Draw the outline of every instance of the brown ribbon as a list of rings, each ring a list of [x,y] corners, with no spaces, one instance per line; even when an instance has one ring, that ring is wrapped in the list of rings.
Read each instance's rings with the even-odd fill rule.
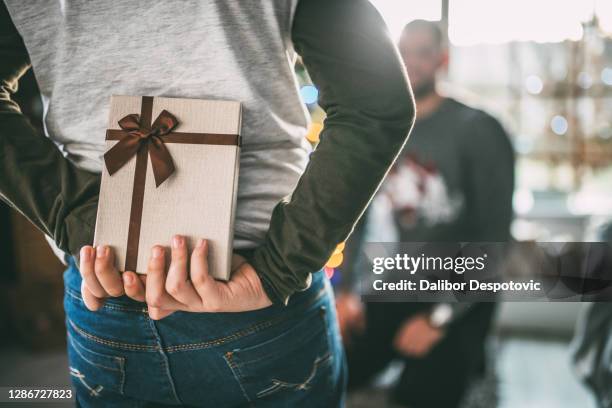
[[[167,143],[209,144],[220,145],[241,145],[240,135],[174,132],[179,123],[176,117],[164,109],[151,125],[153,102],[153,97],[143,95],[140,115],[136,114],[127,115],[118,122],[121,130],[107,129],[106,140],[119,140],[116,144],[104,154],[104,159],[107,170],[111,176],[122,167],[136,154],[136,160],[125,263],[124,271],[136,271],[146,178],[147,160],[149,156],[157,188],[175,172],[173,160],[165,145]]]
[[[175,171],[175,169],[172,159],[163,141],[162,137],[170,133],[178,124],[176,117],[166,110],[163,110],[152,125],[148,121],[142,120],[138,114],[131,114],[122,118],[118,123],[123,131],[124,136],[109,150],[104,155],[105,164],[110,175],[112,175],[122,167],[146,145],[151,161],[154,176],[157,188]]]

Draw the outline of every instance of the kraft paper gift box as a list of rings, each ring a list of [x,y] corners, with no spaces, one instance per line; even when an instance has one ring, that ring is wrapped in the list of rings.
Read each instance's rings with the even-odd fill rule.
[[[176,234],[185,235],[190,251],[199,237],[207,239],[209,244],[209,272],[217,279],[229,280],[232,254],[233,228],[239,165],[241,114],[241,103],[234,101],[228,101],[132,96],[112,96],[111,100],[95,232],[94,245],[108,245],[114,250],[115,264],[119,270],[146,273],[152,247],[157,244],[170,248],[172,237]],[[169,265],[170,251],[165,257]]]

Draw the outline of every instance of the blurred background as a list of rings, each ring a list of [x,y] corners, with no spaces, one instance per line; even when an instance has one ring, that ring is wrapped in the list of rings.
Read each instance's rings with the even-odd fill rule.
[[[599,241],[612,219],[612,4],[609,0],[538,1],[518,0],[371,0],[386,20],[392,37],[397,42],[406,24],[416,18],[439,23],[449,52],[448,66],[438,76],[439,93],[485,111],[499,120],[510,137],[515,154],[512,237],[518,240],[558,241]],[[64,346],[62,266],[52,253],[42,235],[17,214],[0,202],[0,359],[0,385],[68,385],[69,381]],[[504,303],[497,309],[487,346],[486,369],[469,387],[462,401],[462,407],[595,407],[595,400],[587,388],[582,385],[571,363],[569,348],[578,317],[588,305],[580,303]],[[349,407],[394,406],[386,396],[402,370],[402,361],[393,361],[367,388],[350,392]],[[296,71],[303,99],[313,118],[308,140],[316,145],[325,115],[317,105],[318,93],[298,59]],[[18,101],[35,125],[41,127],[41,102],[31,70],[21,81]],[[343,279],[344,247],[340,246],[325,267],[335,284]]]
[[[512,236],[515,240],[560,241],[603,241],[612,218],[612,2],[595,0],[556,1],[500,0],[413,0],[406,2],[391,0],[372,0],[387,22],[392,37],[397,43],[406,24],[416,19],[437,22],[444,34],[449,54],[447,68],[438,74],[438,89],[441,95],[453,97],[470,106],[482,109],[500,121],[510,138],[515,154]],[[462,406],[485,407],[595,407],[596,403],[588,389],[581,384],[572,361],[570,345],[578,319],[589,305],[581,303],[502,303],[496,312],[491,335],[488,340],[489,362],[486,375],[475,382],[465,396]],[[401,371],[401,363],[397,361],[374,381],[374,386],[351,394],[349,407],[384,406],[387,392],[391,390]],[[297,67],[303,82],[302,94],[312,113],[314,121],[310,139],[316,142],[324,115],[316,105],[316,89],[308,83],[307,74]],[[339,248],[328,264],[328,272],[336,282],[341,282],[345,257]]]

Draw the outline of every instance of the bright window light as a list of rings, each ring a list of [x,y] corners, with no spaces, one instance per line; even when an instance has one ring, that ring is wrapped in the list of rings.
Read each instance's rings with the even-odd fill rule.
[[[600,26],[603,30],[609,34],[612,34],[612,1],[608,0],[595,0],[595,13],[599,21]]]
[[[578,40],[582,38],[583,32],[581,22],[592,19],[594,8],[593,1],[523,0],[451,0],[449,4],[449,37],[451,42],[456,45],[472,45],[480,43],[488,43],[493,44],[514,41],[558,42],[566,40]]]
[[[389,28],[391,35],[394,40],[398,40],[403,29],[406,24],[415,19],[421,19],[433,21],[439,21],[441,18],[441,0],[412,0],[408,1],[396,0],[370,0],[373,5],[377,8],[385,20]]]

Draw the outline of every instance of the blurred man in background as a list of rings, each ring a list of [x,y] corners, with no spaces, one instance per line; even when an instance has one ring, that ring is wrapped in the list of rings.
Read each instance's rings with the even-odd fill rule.
[[[448,54],[442,32],[435,23],[419,20],[407,25],[402,33],[399,48],[411,80],[417,105],[417,120],[407,144],[370,207],[366,225],[355,232],[349,242],[348,251],[356,252],[361,241],[389,241],[393,240],[418,242],[509,241],[512,206],[514,154],[510,141],[498,121],[484,112],[467,106],[453,99],[441,96],[436,89],[436,75],[447,66]],[[349,385],[354,388],[365,385],[392,360],[399,357],[405,361],[405,367],[392,395],[394,402],[414,407],[454,407],[459,404],[471,379],[484,368],[485,341],[493,318],[495,303],[445,305],[422,303],[368,303],[363,311],[356,294],[340,293],[337,303],[341,328],[348,347]],[[392,239],[381,230],[395,229]]]

